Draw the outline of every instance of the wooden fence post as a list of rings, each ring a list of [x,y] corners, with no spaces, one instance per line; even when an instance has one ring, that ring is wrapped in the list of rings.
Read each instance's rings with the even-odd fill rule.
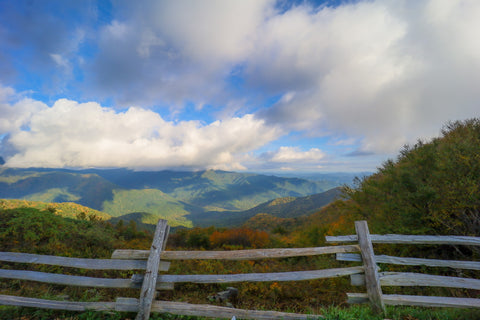
[[[359,245],[361,250],[361,254],[365,271],[365,279],[367,294],[373,309],[375,312],[380,313],[385,312],[385,307],[378,273],[373,248],[367,223],[366,221],[355,221],[355,227],[358,238]]]
[[[157,280],[160,261],[160,255],[165,246],[169,231],[169,227],[166,220],[160,219],[157,224],[147,263],[145,274],[141,290],[139,304],[139,311],[136,317],[136,320],[149,320],[152,304],[155,297]]]

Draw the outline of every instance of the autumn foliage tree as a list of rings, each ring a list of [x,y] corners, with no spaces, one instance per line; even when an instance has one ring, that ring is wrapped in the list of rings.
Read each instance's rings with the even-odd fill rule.
[[[216,231],[212,233],[210,237],[210,241],[213,247],[238,246],[246,248],[246,247],[253,248],[260,248],[264,247],[268,244],[269,240],[269,236],[267,232],[258,230],[254,230],[247,228],[235,228],[233,229],[228,229],[224,231]]]

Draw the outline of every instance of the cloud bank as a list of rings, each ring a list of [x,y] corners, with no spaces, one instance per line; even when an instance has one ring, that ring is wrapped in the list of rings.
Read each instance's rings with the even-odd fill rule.
[[[383,153],[395,152],[402,144],[414,141],[420,137],[430,137],[437,134],[440,127],[448,120],[477,116],[479,92],[476,85],[480,79],[480,48],[474,34],[480,27],[480,3],[473,1],[364,1],[331,9],[327,8],[314,12],[307,7],[298,7],[273,18],[266,24],[260,46],[249,67],[253,86],[262,85],[267,89],[282,95],[282,99],[271,108],[262,112],[263,117],[272,123],[280,123],[296,130],[306,130],[320,134],[344,133],[350,136],[363,136],[362,150]]]
[[[363,157],[390,157],[404,144],[437,135],[442,125],[448,121],[478,116],[480,72],[480,45],[477,34],[480,29],[480,2],[473,0],[437,0],[415,1],[399,0],[349,1],[333,6],[314,6],[308,1],[286,6],[273,0],[221,1],[117,1],[110,7],[89,2],[85,7],[75,2],[54,1],[51,8],[30,3],[26,10],[9,1],[0,5],[0,68],[0,84],[19,83],[15,89],[0,85],[0,132],[3,136],[3,150],[9,150],[8,165],[182,167],[243,168],[247,162],[254,166],[299,164],[324,166],[329,161],[340,162]],[[45,99],[23,98],[19,93],[30,90],[24,81],[41,82],[43,92],[56,92]],[[298,136],[328,140],[326,145],[295,145],[292,140],[280,140],[294,133]],[[189,120],[187,107],[193,105],[199,117],[197,121]],[[61,16],[77,9],[76,18],[66,22]],[[12,58],[20,52],[20,59]]]
[[[264,121],[256,119],[251,115],[201,125],[198,121],[168,122],[152,111],[133,107],[124,112],[117,112],[110,108],[101,107],[98,103],[79,103],[61,98],[51,107],[43,106],[22,121],[29,126],[29,130],[17,130],[9,136],[8,142],[17,152],[8,159],[7,165],[15,167],[114,167],[152,168],[162,169],[167,168],[184,168],[188,169],[205,168],[237,170],[245,168],[238,162],[239,155],[263,145],[278,137],[276,129],[265,126]],[[3,104],[1,108],[15,108]]]

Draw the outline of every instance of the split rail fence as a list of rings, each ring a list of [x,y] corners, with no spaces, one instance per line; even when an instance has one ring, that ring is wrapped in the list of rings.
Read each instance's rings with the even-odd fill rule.
[[[433,275],[424,273],[402,272],[378,272],[377,263],[414,266],[445,267],[456,269],[480,270],[480,261],[464,261],[429,259],[391,256],[374,254],[372,243],[418,245],[416,244],[437,245],[468,246],[480,246],[480,237],[456,236],[403,235],[392,234],[388,235],[370,235],[366,221],[355,221],[356,235],[340,236],[327,236],[326,240],[333,243],[358,242],[361,248],[361,254],[337,253],[337,260],[344,261],[362,261],[365,268],[365,274],[356,274],[351,276],[351,285],[357,285],[366,286],[367,293],[347,293],[349,303],[363,303],[370,302],[374,310],[385,313],[385,305],[406,305],[436,307],[480,308],[480,298],[471,298],[386,294],[382,293],[381,286],[413,286],[457,288],[480,290],[480,279]]]
[[[0,295],[0,305],[7,305],[79,311],[93,310],[104,311],[137,312],[136,320],[149,319],[151,312],[219,318],[260,319],[310,319],[321,318],[321,315],[314,315],[269,311],[248,310],[210,305],[191,304],[155,299],[156,291],[172,289],[175,283],[224,283],[245,282],[296,281],[351,276],[352,282],[366,286],[367,294],[348,294],[350,303],[370,302],[375,311],[383,312],[385,304],[402,304],[436,306],[471,307],[480,307],[480,299],[406,296],[396,295],[382,295],[381,285],[418,285],[455,287],[480,289],[480,280],[415,274],[379,273],[377,263],[389,263],[437,265],[469,269],[480,270],[480,262],[466,262],[375,256],[373,250],[372,243],[430,243],[441,243],[471,245],[480,245],[480,238],[468,237],[434,237],[428,236],[370,235],[365,221],[355,221],[357,234],[352,236],[326,237],[329,242],[356,242],[355,244],[308,248],[266,249],[223,251],[164,251],[169,229],[166,220],[159,220],[150,250],[116,250],[110,259],[85,259],[18,253],[0,252],[0,261],[52,265],[86,269],[109,270],[146,270],[141,274],[134,275],[131,279],[121,279],[98,278],[47,273],[33,271],[0,269],[0,278],[16,279],[76,286],[119,288],[140,288],[139,299],[118,297],[114,302],[90,302],[58,301],[16,296]],[[308,271],[213,275],[178,275],[159,273],[168,271],[171,260],[205,259],[248,260],[322,255],[323,254],[337,254],[337,259],[345,261],[362,261],[364,265],[349,267]]]

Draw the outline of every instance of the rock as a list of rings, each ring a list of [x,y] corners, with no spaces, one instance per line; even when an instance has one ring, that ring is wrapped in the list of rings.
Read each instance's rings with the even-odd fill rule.
[[[238,296],[238,289],[233,287],[227,287],[227,289],[228,290],[219,292],[213,295],[208,296],[208,300],[209,300],[213,302],[222,303],[228,304],[233,307],[234,306],[230,303],[235,301],[237,301],[236,300]]]

